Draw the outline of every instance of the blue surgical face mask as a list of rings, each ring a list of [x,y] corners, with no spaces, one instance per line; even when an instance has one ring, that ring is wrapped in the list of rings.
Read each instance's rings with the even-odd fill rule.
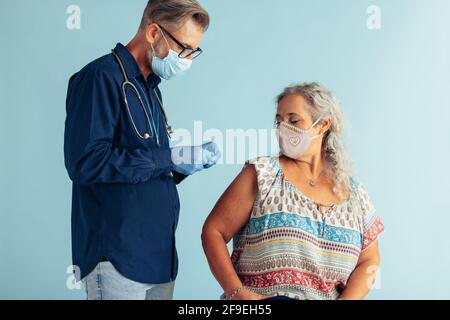
[[[160,58],[156,56],[154,49],[152,45],[152,71],[158,76],[166,80],[171,80],[174,76],[179,75],[190,69],[192,64],[192,60],[185,58],[180,58],[178,54],[170,48],[170,47],[163,33],[164,39],[169,48],[168,56],[164,58]]]

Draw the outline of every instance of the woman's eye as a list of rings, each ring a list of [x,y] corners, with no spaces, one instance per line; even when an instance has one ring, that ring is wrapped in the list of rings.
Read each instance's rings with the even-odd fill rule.
[[[290,121],[291,124],[294,125],[299,122],[298,120],[297,120]]]

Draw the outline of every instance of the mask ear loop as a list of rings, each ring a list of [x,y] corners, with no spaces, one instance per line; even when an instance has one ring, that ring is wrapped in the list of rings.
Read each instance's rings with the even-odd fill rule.
[[[167,47],[168,47],[169,51],[172,50],[161,28],[160,30],[161,34],[166,43]],[[153,44],[150,44],[152,51],[152,55],[153,57],[157,57],[156,54]]]
[[[309,130],[310,130],[316,126],[322,119],[323,118],[319,118],[310,128]]]
[[[319,118],[310,128],[308,131],[315,127],[322,119],[323,118]],[[323,135],[323,133],[317,135],[313,137],[311,138],[314,139]]]
[[[160,29],[161,34],[164,39],[169,50],[169,51],[171,50],[173,51],[166,37],[165,37],[164,33],[162,29]]]
[[[152,51],[152,56],[155,57],[156,55],[155,50],[153,46],[153,44],[150,44]]]

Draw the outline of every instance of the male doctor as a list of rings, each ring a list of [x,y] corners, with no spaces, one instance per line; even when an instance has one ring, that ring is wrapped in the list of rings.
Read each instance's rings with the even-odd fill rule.
[[[196,0],[150,0],[147,5],[138,32],[126,47],[119,43],[111,53],[90,63],[70,79],[67,96],[64,150],[66,168],[73,183],[72,202],[72,245],[73,261],[85,286],[88,299],[173,299],[173,290],[178,268],[178,261],[175,243],[175,231],[177,226],[180,207],[176,185],[186,177],[216,164],[221,154],[213,142],[197,147],[180,147],[169,149],[170,128],[165,114],[159,85],[162,78],[168,80],[189,69],[193,61],[203,51],[199,48],[203,33],[208,29],[209,15]]]

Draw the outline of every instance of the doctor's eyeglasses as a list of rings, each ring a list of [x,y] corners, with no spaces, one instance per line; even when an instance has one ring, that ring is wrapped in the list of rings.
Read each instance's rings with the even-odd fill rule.
[[[195,49],[186,47],[186,46],[179,41],[169,32],[163,27],[162,26],[158,24],[158,25],[164,33],[168,35],[182,50],[179,54],[180,59],[181,58],[189,58],[194,59],[196,58],[203,53],[202,49],[200,48]]]

